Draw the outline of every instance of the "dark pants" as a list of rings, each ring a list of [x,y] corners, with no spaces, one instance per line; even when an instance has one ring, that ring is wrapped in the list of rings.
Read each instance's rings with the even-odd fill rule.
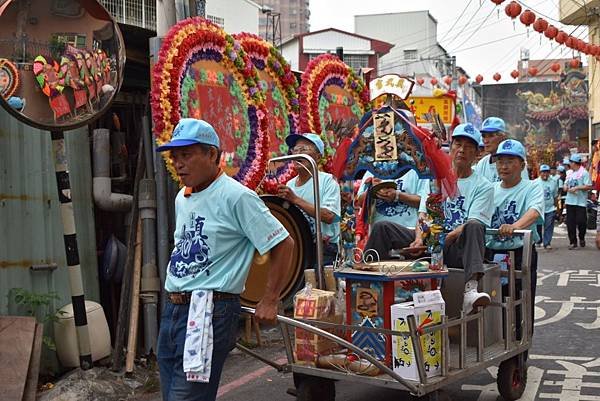
[[[587,211],[586,207],[573,205],[566,205],[567,209],[567,221],[566,221],[568,233],[569,241],[572,246],[577,244],[577,234],[576,230],[578,230],[578,237],[580,242],[585,240],[585,236],[587,228]]]
[[[454,268],[460,268],[464,269],[465,275],[465,282],[473,278],[473,275],[477,273],[484,273],[483,264],[485,252],[485,226],[480,222],[476,220],[469,220],[464,225],[462,233],[456,241],[449,245],[444,246],[443,256],[445,265]]]
[[[533,335],[534,319],[534,310],[537,282],[537,262],[538,256],[535,246],[532,246],[531,255],[530,278],[531,303],[530,308],[530,329]],[[521,270],[523,254],[523,247],[511,250],[486,250],[486,259],[493,260],[494,254],[506,254],[512,251],[515,256],[515,270]],[[521,309],[517,307],[516,319],[517,339],[521,339]],[[521,280],[516,280],[515,286],[516,298],[520,298],[520,294],[522,287]],[[505,284],[502,288],[502,293],[503,297],[509,295],[509,286]]]
[[[393,249],[401,249],[409,246],[415,239],[415,231],[395,223],[387,221],[380,221],[372,225],[368,240],[365,246],[365,253],[368,250],[375,250],[379,256],[379,260],[386,260],[390,259],[389,251]]]
[[[167,302],[162,313],[158,341],[158,352],[157,356],[160,373],[160,382],[163,401],[215,401],[222,371],[227,356],[234,347],[237,335],[238,323],[240,312],[240,303],[239,299],[222,299],[214,302],[213,317],[213,348],[210,383],[188,382],[183,369],[183,356],[189,305],[177,305]]]

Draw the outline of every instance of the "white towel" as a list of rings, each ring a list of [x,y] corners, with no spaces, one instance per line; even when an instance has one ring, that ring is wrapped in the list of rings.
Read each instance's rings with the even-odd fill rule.
[[[213,329],[212,325],[213,309],[213,294],[212,290],[195,290],[192,293],[188,315],[187,327],[183,358],[183,369],[186,374],[187,381],[208,383],[210,378],[213,347]]]

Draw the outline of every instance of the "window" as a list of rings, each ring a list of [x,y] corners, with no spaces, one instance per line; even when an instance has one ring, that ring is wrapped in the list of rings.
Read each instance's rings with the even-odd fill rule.
[[[414,49],[407,49],[409,50],[404,50],[404,59],[407,60],[417,60],[418,58],[418,50]]]
[[[76,48],[82,49],[86,48],[86,35],[82,34],[70,33],[57,33],[59,34],[54,34],[54,38],[58,41],[66,44]]]
[[[293,8],[292,10],[291,8],[289,12],[290,16],[296,16],[298,12],[297,9]]]
[[[206,19],[214,23],[222,28],[224,28],[224,18],[211,15],[206,15]]]
[[[354,72],[359,73],[361,68],[365,68],[368,67],[368,55],[344,54],[344,62],[354,70]]]
[[[297,27],[297,23],[293,22],[295,23],[290,23],[289,26],[290,29],[296,29]]]

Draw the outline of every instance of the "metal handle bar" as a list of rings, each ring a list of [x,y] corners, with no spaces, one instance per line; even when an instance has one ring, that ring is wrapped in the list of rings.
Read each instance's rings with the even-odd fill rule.
[[[318,168],[316,163],[313,158],[305,154],[295,154],[293,155],[289,155],[277,157],[270,159],[268,163],[279,162],[291,160],[305,160],[309,162],[313,181],[313,187],[315,211],[315,231],[316,239],[317,261],[317,279],[319,289],[325,289],[325,285],[323,269],[323,248],[321,226],[321,217],[320,204],[319,189]]]
[[[277,321],[284,324],[309,331],[310,332],[326,338],[353,351],[359,356],[367,360],[382,371],[406,387],[412,394],[417,394],[418,390],[417,386],[409,382],[400,376],[391,369],[367,353],[361,348],[331,333],[310,325],[281,315],[277,315]],[[242,307],[241,309],[243,313],[255,314],[255,309],[246,307]],[[289,339],[284,339],[284,341],[289,341]]]

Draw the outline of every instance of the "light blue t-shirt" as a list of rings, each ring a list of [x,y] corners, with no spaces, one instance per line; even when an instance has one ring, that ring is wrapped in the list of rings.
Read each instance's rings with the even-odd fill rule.
[[[335,214],[334,223],[328,224],[321,222],[321,231],[323,238],[329,238],[330,243],[334,244],[338,243],[340,232],[341,202],[340,188],[336,180],[331,174],[319,171],[319,180],[320,202],[321,208],[325,208]],[[301,186],[296,186],[297,177],[293,177],[287,184],[294,192],[298,196],[310,203],[314,204],[313,182],[311,178]],[[309,221],[314,239],[315,233],[315,222],[314,218],[304,213]]]
[[[175,244],[167,270],[165,289],[170,292],[189,291],[200,289],[208,289],[237,294],[243,292],[250,265],[256,249],[262,256],[287,237],[288,233],[284,227],[272,214],[257,194],[223,173],[208,188],[185,197],[183,188],[177,195],[175,200],[176,226],[174,237]]]
[[[511,188],[503,188],[500,181],[494,184],[494,212],[491,224],[491,228],[497,229],[503,224],[513,224],[521,218],[528,210],[533,209],[539,213],[539,219],[526,229],[532,230],[532,237],[535,242],[539,241],[540,239],[536,229],[536,224],[543,222],[544,212],[544,195],[542,187],[536,181],[522,180],[518,184]],[[518,236],[503,238],[496,236],[487,236],[486,241],[486,247],[498,250],[522,248],[523,244],[522,237]]]
[[[399,201],[397,202],[387,202],[381,199],[375,199],[375,212],[373,218],[373,223],[381,221],[389,221],[411,229],[415,227],[418,219],[418,208]],[[381,180],[388,182],[395,181],[398,191],[410,194],[419,195],[422,199],[427,197],[430,191],[429,179],[420,179],[417,173],[411,169],[401,177],[395,180]],[[359,197],[366,189],[365,181],[369,178],[373,178],[373,174],[367,171],[364,175],[358,193]]]
[[[447,233],[461,225],[472,219],[477,220],[489,227],[493,211],[493,186],[487,179],[479,175],[477,172],[473,171],[469,177],[457,179],[458,190],[458,194],[451,198],[446,198],[442,204],[445,216],[444,229]],[[426,212],[426,199],[422,198],[419,211]]]
[[[567,192],[566,196],[565,205],[571,205],[587,207],[588,190],[579,190],[574,193]],[[591,179],[588,171],[584,170],[582,175],[578,178],[574,178],[575,172],[572,172],[566,176],[565,185],[568,189],[577,186],[588,185],[592,185]]]
[[[481,159],[473,169],[480,175],[488,179],[492,183],[502,181],[498,175],[496,164],[495,162],[491,162],[491,156],[492,155],[488,154]],[[527,169],[526,165],[522,171],[521,176],[523,180],[529,180]]]
[[[543,191],[544,199],[544,209],[545,213],[553,212],[556,210],[555,201],[558,195],[558,181],[550,176],[547,180],[543,180],[540,176],[535,181],[540,185]]]

